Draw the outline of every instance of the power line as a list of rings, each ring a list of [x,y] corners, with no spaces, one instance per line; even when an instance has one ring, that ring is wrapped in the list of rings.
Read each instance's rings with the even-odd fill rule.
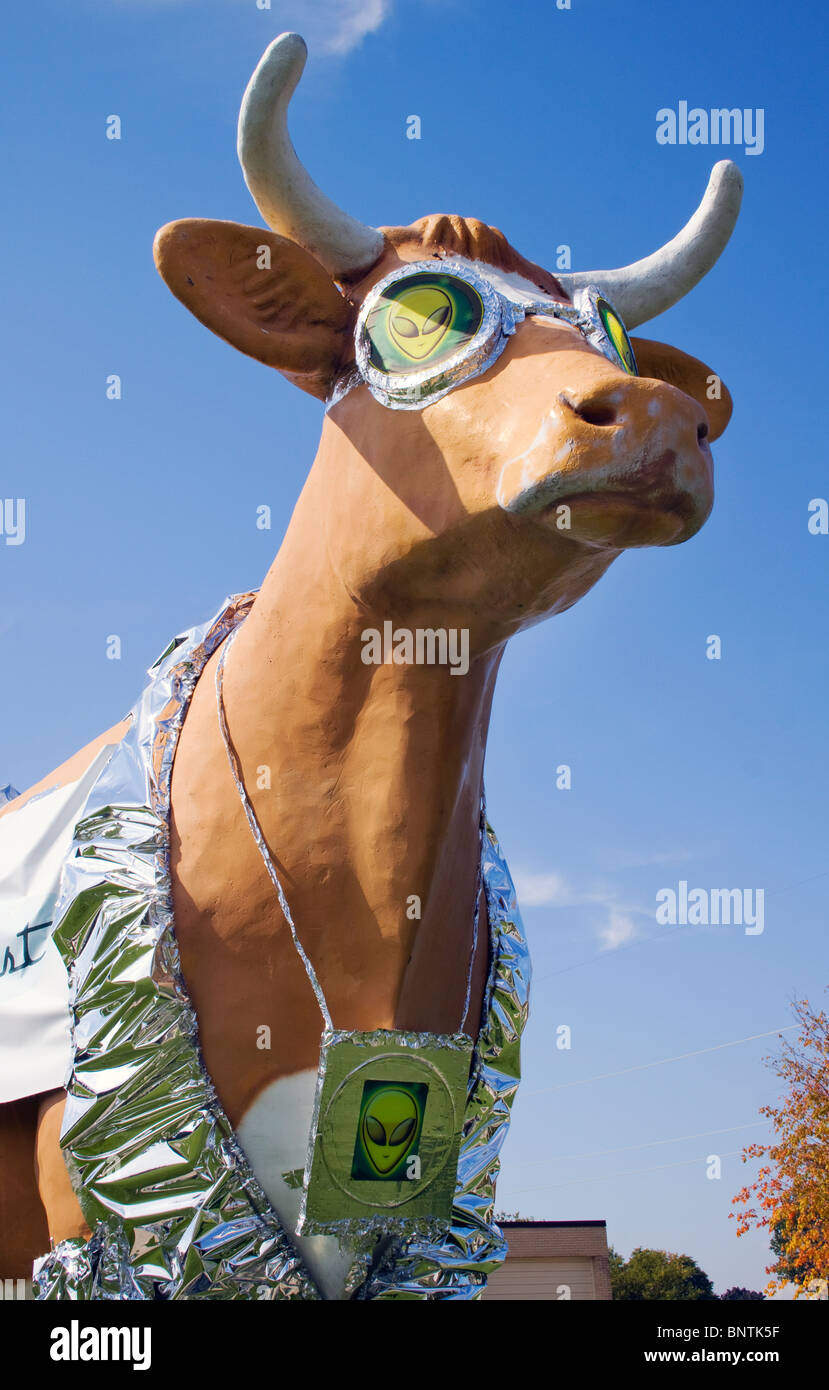
[[[571,971],[598,960],[615,958],[620,952],[650,944],[680,940],[679,934],[656,935],[637,939],[627,942],[617,947],[609,947],[589,957],[557,970],[547,972],[535,978],[534,982],[538,983]]]
[[[511,1167],[533,1166],[553,1162],[560,1162],[602,1156],[615,1153],[630,1152],[700,1138],[735,1132],[747,1128],[768,1125],[768,1120],[756,1120],[739,1125],[656,1141],[651,1141],[641,1144],[611,1148],[574,1154],[554,1155],[539,1160],[522,1160],[512,1164]]]
[[[795,883],[779,889],[769,891],[766,895],[767,897],[776,896],[817,880],[818,879],[829,876],[829,870],[825,870],[804,879],[800,880]]]
[[[515,1196],[530,1192],[549,1191],[591,1183],[612,1181],[621,1178],[644,1175],[679,1167],[704,1163],[708,1159],[694,1158],[669,1164],[659,1165],[636,1170],[627,1170],[599,1177],[583,1178],[575,1179],[565,1183],[547,1184],[537,1187],[518,1189],[506,1189],[511,1194],[503,1200],[509,1202]],[[740,1149],[716,1156],[722,1158],[740,1155]]]
[[[798,1028],[797,1023],[780,1028],[686,1053],[661,1059],[611,1072],[561,1083],[530,1092],[524,1092],[524,1096],[535,1096],[600,1080],[613,1078],[663,1065],[680,1060],[684,1060],[742,1044],[746,1042],[777,1035]]]

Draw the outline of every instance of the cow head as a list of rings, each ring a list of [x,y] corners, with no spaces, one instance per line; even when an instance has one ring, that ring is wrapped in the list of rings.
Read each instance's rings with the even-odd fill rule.
[[[204,324],[240,350],[270,366],[328,404],[319,452],[295,516],[323,531],[326,557],[355,601],[378,616],[410,614],[472,626],[481,650],[576,600],[626,547],[681,543],[700,528],[713,505],[711,441],[725,429],[732,408],[728,392],[708,366],[670,346],[633,338],[637,375],[602,351],[576,325],[542,309],[569,305],[589,286],[595,286],[631,330],[675,303],[711,268],[728,240],[739,210],[742,180],[733,163],[718,163],[696,216],[668,246],[627,268],[556,276],[523,258],[497,229],[459,216],[429,216],[407,227],[366,228],[329,202],[299,164],[287,133],[286,110],[305,64],[305,44],[288,33],[270,45],[248,86],[239,120],[239,152],[248,185],[271,231],[221,221],[189,220],[168,224],[156,237],[156,264],[169,287]],[[531,306],[490,366],[417,409],[390,409],[355,373],[355,327],[362,304],[378,281],[411,262],[429,261],[446,274],[469,267],[512,303]],[[408,330],[418,337],[426,311]]]

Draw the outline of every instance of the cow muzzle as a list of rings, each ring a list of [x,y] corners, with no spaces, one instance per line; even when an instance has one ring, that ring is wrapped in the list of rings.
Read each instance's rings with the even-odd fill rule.
[[[687,539],[703,526],[713,503],[713,465],[708,439],[708,424],[701,406],[680,390],[663,382],[639,378],[624,380],[615,378],[581,389],[562,388],[529,447],[503,465],[497,488],[497,502],[505,511],[528,518],[585,544],[616,548],[677,544]]]

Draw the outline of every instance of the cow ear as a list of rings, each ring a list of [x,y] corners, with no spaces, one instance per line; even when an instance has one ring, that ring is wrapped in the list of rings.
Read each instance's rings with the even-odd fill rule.
[[[732,399],[726,387],[717,374],[702,362],[678,349],[661,343],[632,337],[632,341],[640,377],[659,379],[679,388],[700,403],[708,416],[710,431],[709,438],[714,440],[724,432],[732,412]]]
[[[304,248],[273,232],[219,220],[189,219],[169,223],[156,234],[154,249],[156,266],[169,288],[203,324],[240,351],[282,372],[287,378],[314,396],[325,399],[346,345],[351,308],[327,272]]]

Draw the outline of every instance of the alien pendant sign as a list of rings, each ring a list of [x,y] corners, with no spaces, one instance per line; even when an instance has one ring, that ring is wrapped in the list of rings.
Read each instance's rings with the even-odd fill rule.
[[[323,1034],[319,1075],[298,1228],[301,1234],[337,1233],[344,1223],[360,1222],[365,1230],[375,1224],[372,1220],[449,1226],[474,1043],[465,1034],[439,1035],[380,1030],[360,1033],[328,1030]]]

